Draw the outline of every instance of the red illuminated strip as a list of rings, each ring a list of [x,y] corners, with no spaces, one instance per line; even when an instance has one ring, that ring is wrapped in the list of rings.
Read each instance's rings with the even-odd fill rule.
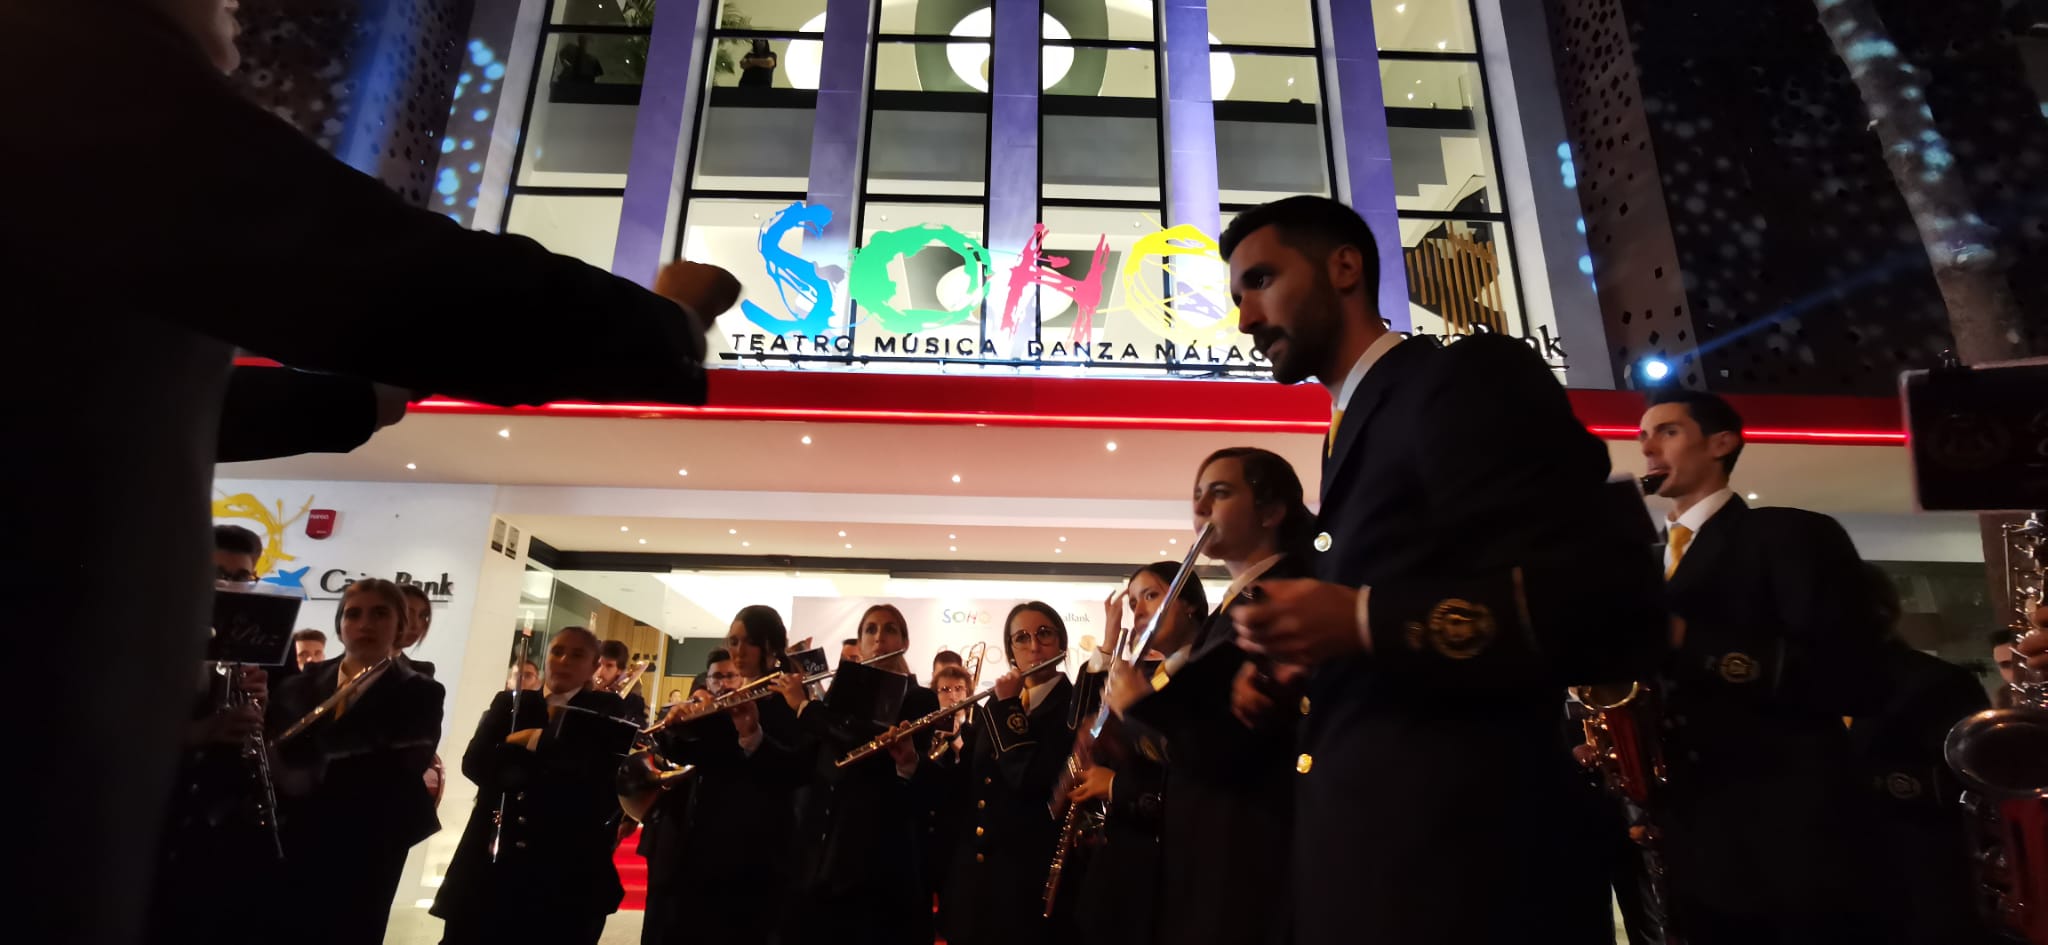
[[[465,401],[435,398],[413,404],[417,412],[451,414],[570,416],[623,418],[690,417],[709,419],[928,424],[976,423],[989,425],[1042,427],[1211,430],[1326,434],[1328,421],[1179,417],[1005,413],[777,407],[688,406],[649,404],[552,403],[536,407],[505,408]]]
[[[1897,446],[1906,443],[1907,435],[1903,432],[1871,430],[1773,429],[1746,427],[1741,434],[1746,442],[1803,443],[1812,444]],[[1614,440],[1633,440],[1638,438],[1640,428],[1632,426],[1589,425],[1588,430],[1603,438]]]

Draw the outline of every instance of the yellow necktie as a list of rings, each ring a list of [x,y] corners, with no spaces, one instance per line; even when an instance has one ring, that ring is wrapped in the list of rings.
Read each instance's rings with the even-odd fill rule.
[[[1682,525],[1674,524],[1669,529],[1668,541],[1671,553],[1671,561],[1666,570],[1667,581],[1674,575],[1694,535],[1693,530]]]
[[[1019,697],[1022,710],[1028,714],[1030,710],[1030,696],[1029,689],[1027,688],[1020,691]]]
[[[1155,691],[1163,689],[1168,682],[1170,677],[1166,669],[1165,661],[1163,660],[1152,676],[1150,681],[1152,686]]]
[[[1341,408],[1333,408],[1332,417],[1326,437],[1326,458],[1333,454],[1335,441],[1344,413]]]

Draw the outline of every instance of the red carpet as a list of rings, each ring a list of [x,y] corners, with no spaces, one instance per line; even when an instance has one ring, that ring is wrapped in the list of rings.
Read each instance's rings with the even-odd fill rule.
[[[620,911],[645,911],[648,880],[648,869],[645,859],[635,852],[639,840],[637,828],[634,833],[627,836],[615,849],[613,860],[621,883],[624,888],[624,897],[619,907]]]

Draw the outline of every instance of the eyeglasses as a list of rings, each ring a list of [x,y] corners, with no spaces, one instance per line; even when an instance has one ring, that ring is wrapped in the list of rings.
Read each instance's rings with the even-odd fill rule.
[[[1010,636],[1010,643],[1014,646],[1027,646],[1032,645],[1034,639],[1039,642],[1057,642],[1059,638],[1058,632],[1049,626],[1041,626],[1035,631],[1017,631]]]
[[[742,678],[742,674],[738,672],[717,672],[709,675],[709,679],[716,681],[736,680]]]
[[[217,571],[217,579],[221,581],[239,583],[253,583],[259,578],[252,570],[244,569],[232,571],[220,567]]]
[[[968,687],[963,685],[949,685],[939,687],[937,692],[943,694],[950,694],[965,695],[968,691]]]

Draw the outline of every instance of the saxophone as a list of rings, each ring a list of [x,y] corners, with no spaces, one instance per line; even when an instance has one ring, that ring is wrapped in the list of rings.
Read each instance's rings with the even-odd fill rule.
[[[1663,710],[1656,689],[1644,681],[1619,684],[1570,687],[1584,734],[1584,748],[1575,753],[1590,767],[1599,772],[1606,789],[1621,802],[1629,836],[1637,845],[1643,862],[1641,919],[1649,926],[1648,937],[1664,945],[1680,945],[1683,940],[1674,927],[1668,883],[1659,847],[1660,837],[1653,813],[1668,777],[1659,736]]]
[[[1946,736],[1944,758],[1968,789],[1962,802],[1971,833],[1971,849],[1977,870],[1981,908],[1996,927],[2029,943],[2048,943],[2048,679],[2022,665],[2010,688],[2012,706],[1980,712],[1958,723]],[[2031,629],[2031,610],[2043,603],[2048,572],[2048,513],[2035,512],[2020,524],[2003,525],[2005,578],[2012,609],[2014,643]]]

